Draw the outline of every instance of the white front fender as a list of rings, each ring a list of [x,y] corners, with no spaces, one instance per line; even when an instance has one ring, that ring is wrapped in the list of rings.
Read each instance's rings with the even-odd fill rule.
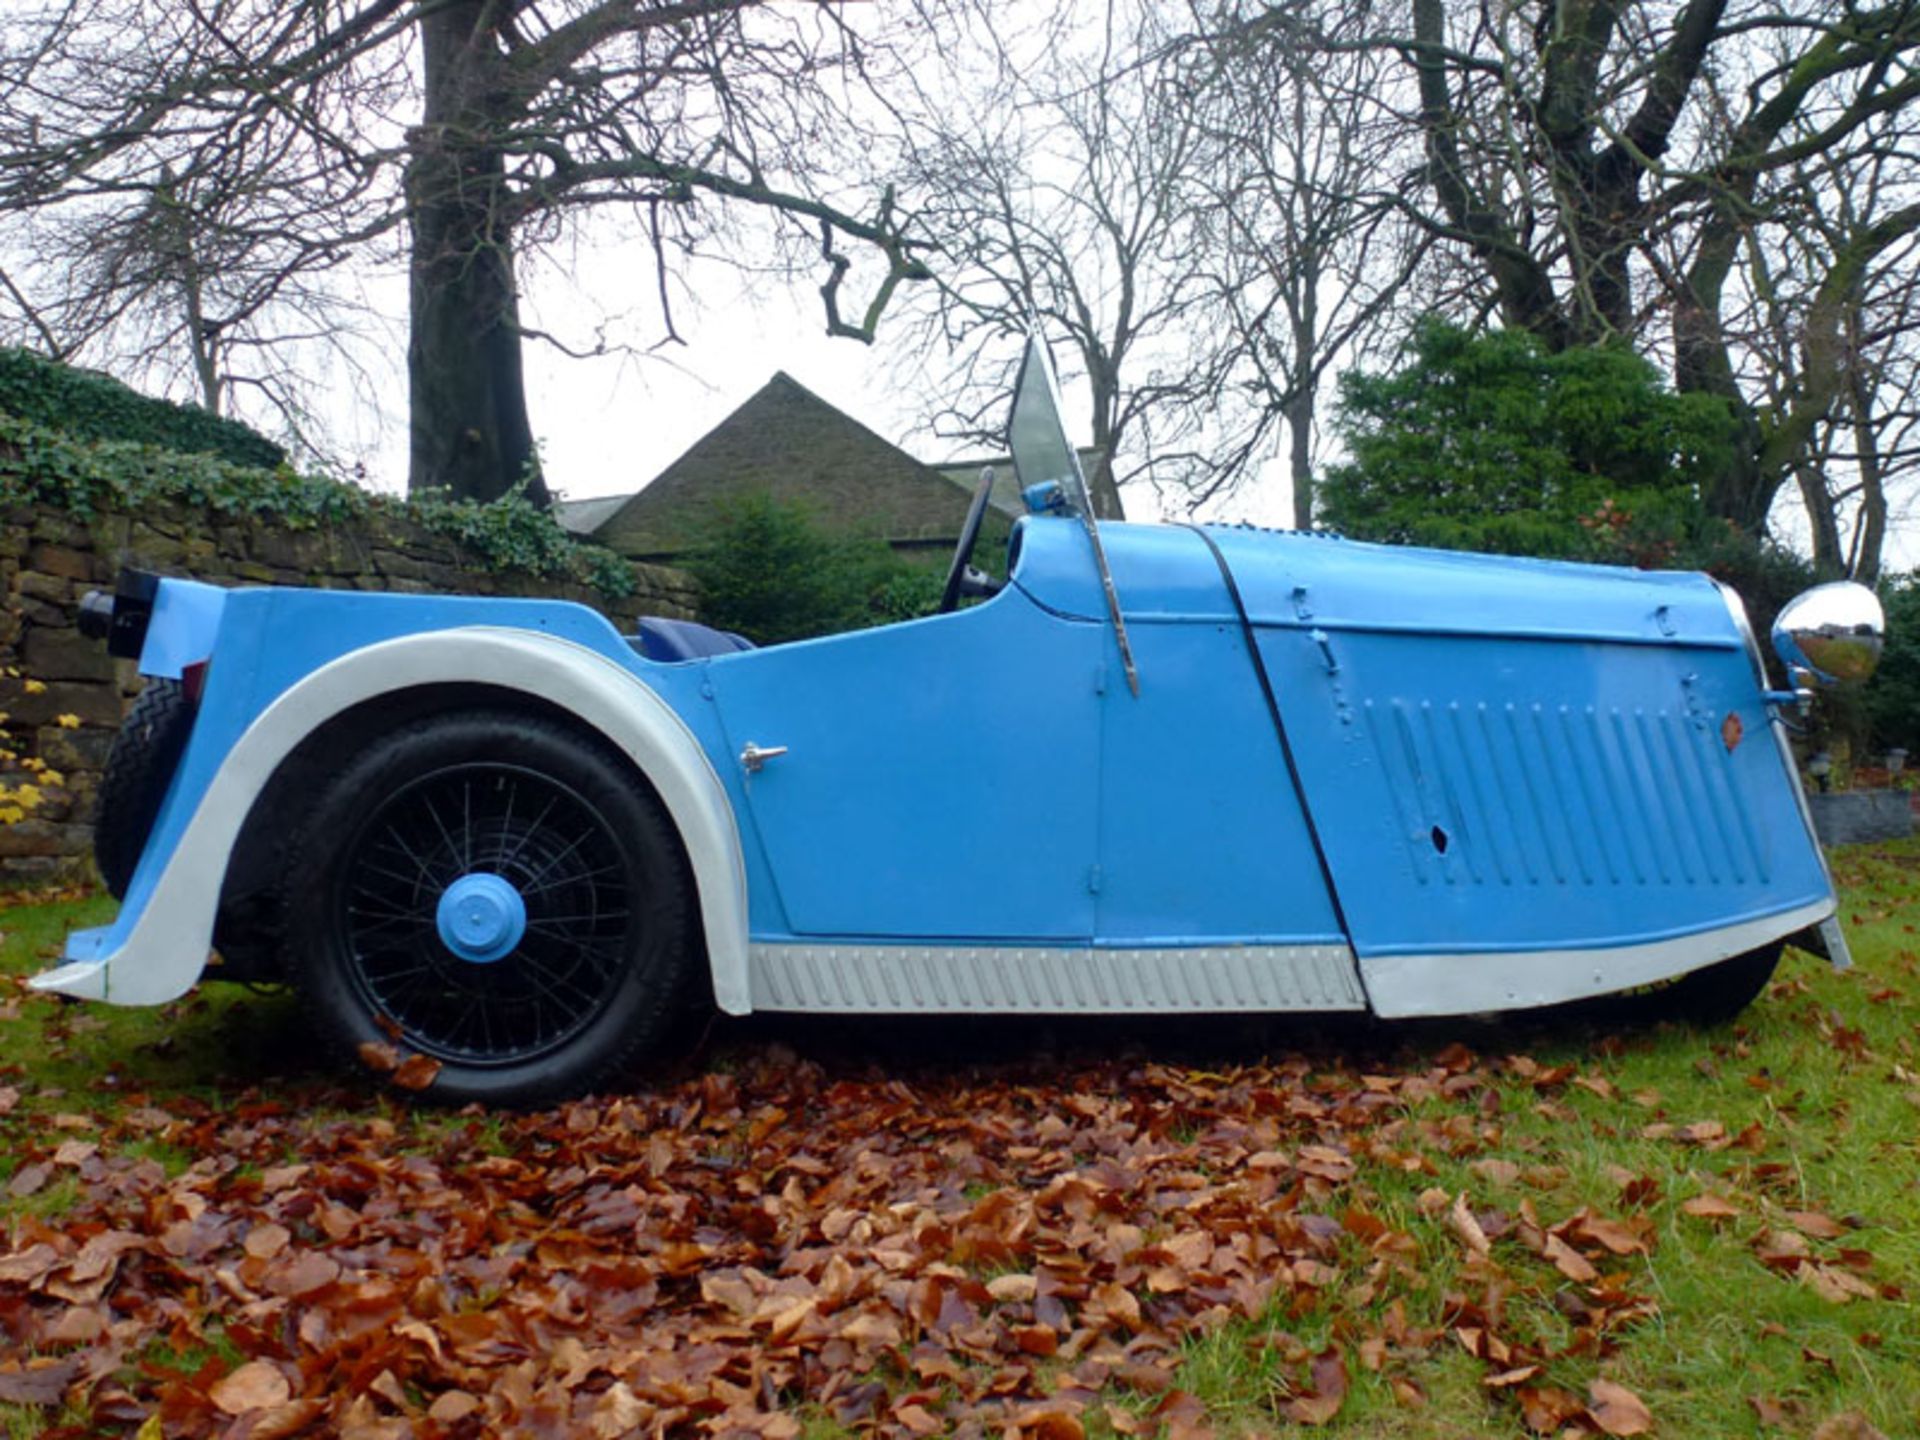
[[[563,708],[628,755],[657,790],[684,842],[697,889],[716,1002],[729,1014],[749,1011],[745,869],[732,810],[725,790],[692,732],[668,704],[632,672],[586,647],[548,635],[510,628],[472,627],[413,634],[357,649],[315,670],[280,695],[248,727],[226,756],[144,905],[106,929],[76,934],[67,948],[69,963],[32,979],[33,988],[128,1005],[154,1005],[180,996],[200,978],[212,941],[217,905],[233,846],[258,796],[295,748],[325,722],[377,697],[439,684],[476,684],[528,694]]]

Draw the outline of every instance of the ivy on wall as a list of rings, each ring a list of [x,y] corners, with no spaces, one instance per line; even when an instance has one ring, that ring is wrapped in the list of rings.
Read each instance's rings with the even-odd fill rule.
[[[108,440],[88,441],[0,412],[0,503],[40,503],[55,506],[85,520],[104,512],[136,512],[152,504],[174,504],[214,515],[267,518],[288,529],[303,530],[344,522],[376,523],[383,518],[412,523],[458,542],[492,570],[575,580],[615,599],[631,595],[637,587],[631,565],[612,552],[576,542],[547,512],[515,493],[490,503],[432,499],[416,501],[380,495],[329,477],[300,474],[284,464],[270,468],[235,464],[204,453],[183,453],[157,445]]]
[[[124,440],[156,445],[185,453],[207,453],[236,464],[272,469],[286,459],[282,448],[243,424],[213,415],[196,407],[144,396],[103,374],[74,368],[22,349],[0,347],[0,413],[54,428],[81,440]]]

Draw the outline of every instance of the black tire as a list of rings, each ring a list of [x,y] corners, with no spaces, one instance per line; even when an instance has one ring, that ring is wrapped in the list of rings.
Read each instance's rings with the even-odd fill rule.
[[[1702,1027],[1711,1027],[1730,1022],[1762,993],[1774,974],[1785,943],[1780,940],[1669,980],[1640,988],[1617,997],[1625,1018],[1644,1024],[1666,1020]]]
[[[116,735],[103,772],[95,810],[93,840],[95,862],[108,889],[115,898],[123,900],[193,726],[194,708],[178,679],[148,678]]]
[[[554,722],[511,712],[463,710],[418,721],[374,743],[323,790],[294,854],[285,887],[289,970],[331,1043],[356,1059],[369,1041],[440,1062],[423,1096],[443,1103],[539,1104],[593,1088],[666,1039],[690,970],[692,888],[675,831],[656,797],[614,753]],[[443,924],[442,898],[457,879],[483,874],[501,876],[521,899],[525,927],[502,956],[460,958]]]

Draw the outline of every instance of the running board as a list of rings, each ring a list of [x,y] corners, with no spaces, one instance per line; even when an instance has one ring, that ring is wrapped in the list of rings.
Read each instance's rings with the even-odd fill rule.
[[[1364,1010],[1367,1006],[1352,952],[1343,944],[1221,946],[1208,948],[1120,949],[754,942],[749,953],[752,1010],[827,1013],[913,1013],[1110,1014]]]

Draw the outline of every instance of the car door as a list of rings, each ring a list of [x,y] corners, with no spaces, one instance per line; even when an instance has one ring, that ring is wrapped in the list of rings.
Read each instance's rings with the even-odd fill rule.
[[[1101,625],[1048,614],[1013,587],[987,604],[946,616],[715,659],[709,677],[733,758],[749,745],[784,751],[743,774],[746,816],[742,843],[760,845],[778,901],[778,920],[755,898],[755,938],[777,939],[779,922],[793,935],[859,938],[1085,941],[1092,935],[1096,855]]]

